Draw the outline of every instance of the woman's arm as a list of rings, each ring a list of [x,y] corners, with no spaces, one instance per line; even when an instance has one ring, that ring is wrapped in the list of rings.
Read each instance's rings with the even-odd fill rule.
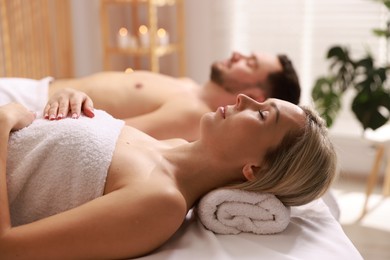
[[[7,190],[6,181],[6,165],[8,150],[8,145],[9,135],[12,130],[17,130],[25,127],[32,123],[35,118],[35,114],[29,111],[21,105],[16,103],[11,103],[0,107],[0,237],[3,237],[8,230],[9,230],[11,226],[10,221],[10,215],[9,211]]]
[[[185,216],[182,206],[182,202],[177,195],[166,192],[157,193],[144,187],[132,187],[132,189],[125,189],[113,192],[68,211],[28,224],[11,228],[0,241],[0,259],[120,259],[138,256],[151,252],[167,240],[179,227]]]

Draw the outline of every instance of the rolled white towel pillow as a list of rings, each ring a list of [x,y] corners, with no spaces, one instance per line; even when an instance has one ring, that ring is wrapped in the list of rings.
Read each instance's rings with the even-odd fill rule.
[[[285,206],[281,201],[271,194],[245,191],[234,189],[216,189],[202,197],[196,209],[200,222],[208,229],[218,234],[238,234],[242,232],[258,234],[273,234],[281,232],[288,226],[290,219],[290,208]]]

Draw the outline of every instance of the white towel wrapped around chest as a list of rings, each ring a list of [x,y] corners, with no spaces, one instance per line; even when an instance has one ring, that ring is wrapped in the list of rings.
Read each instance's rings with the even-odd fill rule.
[[[95,110],[95,118],[82,117],[75,119],[68,118],[57,121],[50,121],[42,119],[37,119],[29,126],[11,134],[7,164],[7,183],[12,223],[14,225],[18,225],[31,222],[75,207],[102,195],[107,173],[119,134],[125,122],[113,118],[103,111]]]

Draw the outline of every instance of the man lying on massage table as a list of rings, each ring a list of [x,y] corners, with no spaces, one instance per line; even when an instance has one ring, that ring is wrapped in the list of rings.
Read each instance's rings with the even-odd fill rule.
[[[247,56],[234,52],[229,59],[213,63],[211,69],[211,78],[202,86],[189,79],[180,79],[145,71],[136,71],[131,73],[117,72],[104,72],[77,79],[59,80],[51,81],[48,91],[50,96],[58,90],[65,88],[72,88],[84,92],[93,99],[95,108],[101,109],[120,119],[124,119],[126,123],[158,139],[181,138],[191,141],[198,139],[199,135],[199,122],[202,115],[208,112],[215,111],[217,107],[234,103],[237,94],[243,93],[260,102],[270,97],[278,98],[298,104],[300,95],[300,89],[298,78],[291,62],[285,55],[255,54]],[[65,116],[61,110],[58,114],[55,110],[49,112],[48,117],[52,119],[61,118]],[[13,83],[9,81],[3,84],[0,79],[0,84],[9,89],[17,89],[17,82]],[[41,107],[47,102],[47,94],[45,92],[44,97]],[[42,82],[45,88],[47,88],[48,80]],[[34,88],[31,83],[25,90]],[[31,91],[27,97],[31,98]],[[43,107],[38,109],[41,113]],[[59,98],[55,97],[54,102]]]
[[[182,139],[160,141],[130,126],[123,126],[123,121],[115,119],[103,111],[97,110],[76,120],[69,117],[59,120],[34,119],[34,114],[19,104],[12,103],[0,107],[0,244],[0,259],[122,259],[147,254],[163,244],[178,230],[187,213],[202,196],[214,189],[228,186],[239,189],[274,194],[285,206],[302,205],[320,197],[329,187],[335,175],[336,157],[322,120],[310,110],[279,99],[269,99],[261,104],[240,93],[234,105],[221,107],[204,115],[200,123],[200,139],[194,142],[188,142]],[[71,95],[66,103],[82,102],[78,95]]]

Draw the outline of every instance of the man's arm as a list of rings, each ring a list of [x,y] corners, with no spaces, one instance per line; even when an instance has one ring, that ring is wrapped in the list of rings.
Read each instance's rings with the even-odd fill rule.
[[[177,101],[172,101],[162,106],[158,109],[150,113],[130,118],[125,119],[126,124],[134,127],[160,140],[176,138],[182,138],[191,141],[198,139],[199,135],[199,125],[200,119],[204,112],[206,112],[202,106],[197,104],[190,104],[178,99]]]

